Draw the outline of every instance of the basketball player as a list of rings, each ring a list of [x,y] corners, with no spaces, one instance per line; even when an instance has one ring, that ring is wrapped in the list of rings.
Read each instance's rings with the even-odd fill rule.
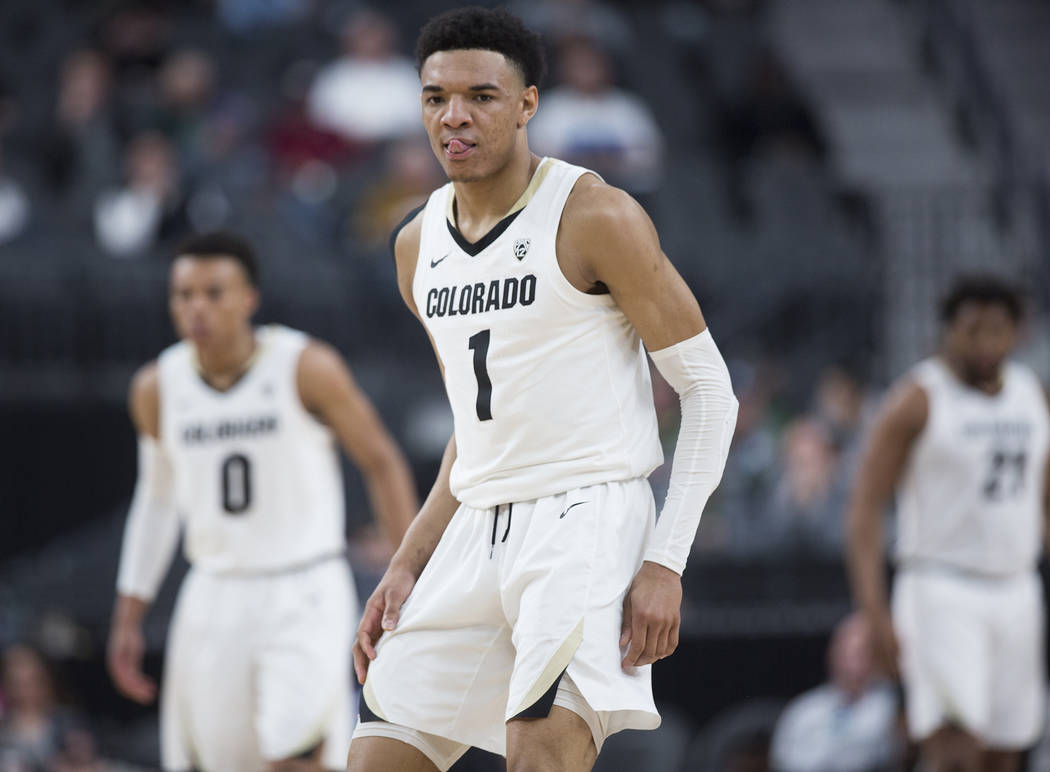
[[[1014,290],[994,278],[962,277],[942,303],[943,337],[939,354],[916,365],[893,389],[874,428],[856,483],[849,518],[849,561],[856,599],[871,621],[883,660],[892,673],[899,666],[905,688],[909,733],[920,745],[924,771],[1017,770],[1021,750],[1035,743],[1042,731],[1044,706],[1043,599],[1035,564],[1040,553],[1047,499],[1048,411],[1041,385],[1030,369],[1006,360],[1016,341],[1022,303]],[[898,514],[897,574],[890,613],[883,573],[883,510],[895,488]]]
[[[135,374],[130,391],[130,412],[139,437],[139,477],[125,532],[108,657],[110,672],[120,692],[141,703],[152,701],[157,688],[142,672],[143,620],[170,563],[182,519],[186,554],[192,567],[181,588],[170,634],[161,707],[163,768],[215,772],[314,769],[322,744],[325,768],[343,768],[352,726],[350,655],[357,601],[344,555],[344,507],[341,474],[333,438],[359,467],[384,532],[396,545],[414,514],[416,502],[410,473],[402,455],[334,349],[285,327],[252,328],[251,318],[259,304],[255,260],[249,244],[231,234],[213,233],[190,238],[178,251],[170,274],[170,311],[181,340]]]
[[[530,153],[525,128],[537,109],[543,65],[540,40],[506,12],[467,7],[433,19],[422,29],[417,46],[423,119],[433,151],[450,178],[393,238],[401,293],[432,339],[454,415],[454,429],[436,483],[365,610],[354,648],[364,698],[348,764],[352,772],[447,770],[470,745],[506,755],[509,770],[590,770],[605,737],[623,728],[654,728],[660,722],[651,693],[650,664],[674,652],[678,639],[682,574],[704,503],[720,479],[737,413],[727,371],[693,295],[662,252],[650,219],[630,197],[582,168]],[[664,376],[681,396],[683,419],[667,501],[657,524],[647,474],[662,461],[644,343]]]

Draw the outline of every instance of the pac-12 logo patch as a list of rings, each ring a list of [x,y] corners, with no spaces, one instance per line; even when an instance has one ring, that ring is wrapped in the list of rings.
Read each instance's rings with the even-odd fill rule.
[[[515,241],[513,248],[514,255],[520,262],[528,253],[531,243],[530,239],[526,238],[522,238]]]

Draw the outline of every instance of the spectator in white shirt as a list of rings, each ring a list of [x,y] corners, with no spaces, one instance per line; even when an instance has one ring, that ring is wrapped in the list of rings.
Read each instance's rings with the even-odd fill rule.
[[[342,37],[343,55],[320,70],[307,96],[308,117],[319,127],[335,132],[351,143],[367,144],[418,132],[420,105],[420,83],[415,67],[410,60],[398,54],[396,48],[397,31],[392,21],[374,10],[362,10],[351,16],[344,29]]]
[[[870,629],[866,620],[857,612],[839,623],[833,634],[828,653],[829,682],[796,698],[786,707],[777,723],[772,744],[772,768],[778,772],[871,772],[895,769],[901,754],[897,725],[898,706],[896,697],[890,685],[881,679],[875,669]]]
[[[651,192],[659,185],[662,168],[663,137],[648,106],[639,97],[614,86],[612,64],[605,52],[589,39],[578,37],[567,39],[561,46],[558,67],[563,84],[541,95],[542,107],[528,125],[530,145],[538,151],[591,169],[602,175],[610,183],[637,195]]]

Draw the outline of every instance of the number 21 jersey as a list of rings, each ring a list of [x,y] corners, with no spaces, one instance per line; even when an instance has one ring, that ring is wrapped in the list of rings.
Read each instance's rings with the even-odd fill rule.
[[[587,485],[648,475],[662,460],[647,360],[638,334],[610,296],[581,293],[563,276],[554,250],[564,204],[584,169],[548,157],[540,163],[527,190],[511,213],[477,243],[468,243],[450,222],[454,189],[451,183],[433,192],[424,210],[419,253],[413,283],[413,299],[443,363],[446,388],[454,416],[457,457],[450,476],[451,493],[460,501],[477,508],[533,499]]]
[[[897,491],[898,525],[898,556],[901,561],[931,561],[981,573],[999,575],[1032,570],[1041,550],[1043,527],[1043,500],[1050,429],[1046,399],[1035,373],[1017,362],[1004,364],[1001,391],[993,396],[964,385],[940,358],[931,358],[916,365],[912,376],[929,398],[927,423],[913,447]]]
[[[332,435],[301,404],[297,382],[299,356],[308,341],[306,334],[279,326],[267,326],[256,331],[256,358],[248,371],[227,391],[216,391],[201,378],[193,346],[183,341],[162,352],[159,361],[162,448],[172,464],[177,508],[185,529],[185,553],[192,564],[211,571],[264,571],[291,567],[344,549],[344,504],[341,471]]]

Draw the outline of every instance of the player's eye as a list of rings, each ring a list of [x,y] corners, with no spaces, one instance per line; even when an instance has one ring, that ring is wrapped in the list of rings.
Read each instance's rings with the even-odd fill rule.
[[[440,104],[443,102],[443,98],[438,96],[432,96],[427,97],[426,102],[427,104],[434,105]]]
[[[488,94],[477,94],[475,100],[481,102],[489,102],[493,100],[493,96]]]
[[[220,299],[222,295],[222,288],[209,288],[207,291],[207,295],[208,299],[212,301],[216,301]]]

